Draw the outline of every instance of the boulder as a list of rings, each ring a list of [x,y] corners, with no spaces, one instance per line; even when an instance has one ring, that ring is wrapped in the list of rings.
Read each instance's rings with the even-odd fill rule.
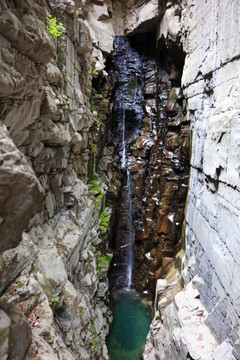
[[[9,136],[5,127],[0,127],[0,203],[0,252],[2,252],[18,245],[22,238],[22,233],[35,213],[39,212],[42,208],[43,204],[43,191],[32,169],[23,154],[18,150]]]
[[[57,296],[60,292],[64,286],[67,281],[67,274],[64,265],[59,256],[56,247],[51,248],[53,249],[41,249],[39,252],[35,262],[34,272],[37,279],[41,285],[44,291],[47,295],[49,299]]]
[[[1,360],[7,360],[8,355],[9,343],[9,336],[11,320],[3,310],[0,310],[0,356]]]
[[[16,306],[12,304],[0,303],[0,308],[7,314],[11,321],[10,329],[9,342],[9,351],[7,360],[23,360],[31,343],[32,337],[31,328],[26,317],[24,315]]]
[[[7,288],[17,277],[22,271],[28,265],[32,263],[37,253],[37,248],[31,241],[26,233],[23,233],[23,240],[16,248],[7,250],[7,251],[0,255],[0,271],[1,275],[0,290],[0,295],[3,290]]]

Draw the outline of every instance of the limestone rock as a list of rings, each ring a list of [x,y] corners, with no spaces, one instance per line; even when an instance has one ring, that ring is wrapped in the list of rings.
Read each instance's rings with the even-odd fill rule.
[[[233,349],[229,341],[225,341],[221,344],[220,344],[214,352],[213,355],[213,360],[234,360],[234,358],[232,352]]]
[[[0,303],[0,307],[8,316],[11,320],[9,340],[9,353],[8,360],[23,360],[30,345],[31,341],[31,329],[29,324],[26,318],[20,310],[13,305],[2,303]]]
[[[23,240],[16,248],[5,251],[4,253],[0,255],[0,271],[2,275],[0,286],[0,294],[13,282],[22,271],[26,267],[31,264],[36,256],[37,252],[37,248],[32,242],[27,234],[23,232]]]
[[[205,323],[207,312],[199,298],[199,292],[193,287],[192,283],[189,283],[184,291],[179,292],[174,298],[174,302],[169,304],[169,299],[166,303],[167,307],[163,306],[163,302],[164,298],[161,298],[158,304],[162,319],[159,321],[157,315],[152,325],[148,339],[147,346],[145,347],[144,360],[152,359],[156,356],[163,360],[165,356],[168,359],[177,359],[186,360],[189,355],[192,359],[199,360],[212,360],[214,352],[218,345],[216,340]]]
[[[158,21],[158,20],[160,16],[159,4],[158,0],[150,0],[152,1],[142,2],[141,1],[140,6],[137,7],[134,3],[135,6],[131,6],[128,10],[126,14],[126,20],[125,29],[127,33],[128,34],[141,32],[145,32],[153,30]]]
[[[0,352],[0,356],[2,360],[7,360],[9,347],[9,337],[11,320],[3,310],[0,310]]]
[[[181,32],[181,23],[180,18],[181,10],[178,4],[171,4],[169,1],[166,6],[167,8],[162,19],[161,20],[158,26],[158,32],[157,36],[158,40],[162,37],[166,39],[171,41],[176,42],[178,36],[180,36]]]
[[[198,275],[201,280],[197,284],[202,300],[209,313],[207,323],[215,333],[220,344],[229,339],[234,353],[239,359],[239,348],[234,352],[234,348],[238,335],[239,321],[239,298],[234,289],[239,290],[239,284],[235,272],[239,267],[239,260],[237,256],[240,248],[239,235],[240,228],[238,219],[240,215],[239,204],[239,133],[239,113],[238,109],[239,97],[239,82],[236,76],[240,65],[235,34],[238,27],[239,11],[238,5],[234,2],[229,1],[226,7],[219,3],[215,8],[208,4],[201,6],[196,0],[191,8],[191,2],[187,1],[187,7],[183,9],[181,18],[183,30],[183,47],[187,54],[184,67],[182,82],[185,89],[185,95],[188,99],[188,116],[191,120],[191,126],[193,130],[190,187],[186,217],[186,253],[183,273],[187,282],[191,280],[193,276]]]
[[[109,15],[107,7],[104,3],[104,5],[93,4],[90,8],[87,16],[87,20],[91,28],[90,31],[90,36],[93,32],[93,41],[102,51],[106,53],[110,53],[113,49],[113,43],[115,35],[113,29],[112,25],[110,21],[108,21]],[[94,36],[96,40],[94,42]]]
[[[59,360],[58,356],[57,355],[49,344],[41,337],[37,335],[33,335],[32,343],[30,348],[27,354],[26,359],[27,360],[32,360],[34,356],[38,355],[39,360]]]
[[[5,0],[1,4],[1,18],[0,33],[13,43],[14,47],[20,51],[21,53],[26,55],[36,62],[48,62],[53,55],[54,51],[53,43],[51,40],[50,34],[47,31],[45,25],[34,13],[28,3],[25,4],[21,3],[20,8],[30,11],[27,14],[27,12],[23,15],[18,17],[9,9]],[[21,15],[18,12],[17,15]]]
[[[43,193],[40,185],[33,171],[25,158],[15,146],[13,142],[10,138],[5,128],[1,126],[0,131],[0,156],[1,160],[0,171],[1,194],[0,207],[0,216],[1,220],[0,229],[0,250],[1,252],[17,245],[21,240],[22,233],[28,224],[29,221],[34,214],[42,209],[43,201]]]
[[[62,289],[65,284],[67,280],[67,274],[64,266],[59,256],[55,247],[51,249],[46,250],[44,249],[40,249],[35,262],[35,275],[45,292],[49,298],[56,297]]]

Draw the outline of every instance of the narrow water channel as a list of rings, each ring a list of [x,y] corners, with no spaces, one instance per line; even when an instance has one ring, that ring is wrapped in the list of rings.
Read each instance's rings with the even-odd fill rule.
[[[122,191],[116,235],[114,248],[115,252],[110,277],[110,282],[112,291],[113,315],[113,321],[107,341],[108,350],[111,360],[140,360],[142,357],[142,348],[145,342],[152,316],[151,308],[147,300],[140,297],[135,290],[132,277],[134,261],[134,245],[135,241],[134,214],[134,206],[133,202],[134,192],[134,185],[131,178],[131,173],[129,169],[129,163],[131,163],[131,154],[132,145],[136,139],[139,133],[140,126],[145,114],[143,66],[141,55],[135,49],[131,47],[130,42],[125,37],[117,37],[115,43],[116,53],[112,63],[111,74],[115,81],[115,85],[113,115],[116,130],[115,134],[119,144],[119,150],[122,172],[124,176],[125,180]]]

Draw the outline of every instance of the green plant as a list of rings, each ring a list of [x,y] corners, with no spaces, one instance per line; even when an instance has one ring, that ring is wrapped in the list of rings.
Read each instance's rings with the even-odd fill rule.
[[[56,17],[53,17],[53,16],[49,14],[47,18],[47,23],[46,27],[53,38],[55,39],[61,35],[66,28],[64,27],[62,23],[57,21]]]
[[[97,66],[96,65],[93,71],[93,75],[97,75],[96,76],[99,74],[100,68]]]
[[[102,255],[99,251],[100,258],[98,255],[97,262],[97,273],[99,276],[102,272],[102,268],[108,268],[110,263],[112,259],[112,256],[110,255]]]
[[[94,111],[96,111],[97,112],[94,100],[92,98],[90,101],[91,110]]]
[[[104,125],[102,121],[101,121],[99,117],[97,119],[97,130],[99,130],[101,126],[104,127]]]
[[[102,340],[102,336],[97,333],[96,329],[95,322],[98,317],[98,315],[95,315],[93,319],[90,323],[89,330],[91,334],[92,344],[94,355],[95,353],[98,357],[100,354],[100,348]],[[95,357],[91,357],[91,359],[95,360]]]
[[[102,255],[99,260],[99,264],[107,266],[109,266],[110,262],[111,262],[112,256],[108,255]]]
[[[102,190],[100,186],[100,182],[98,177],[95,173],[92,178],[88,184],[89,190],[92,193],[100,193],[98,194],[102,196],[100,197],[101,199],[104,195],[104,192]]]
[[[109,225],[109,219],[110,221],[109,214],[108,215],[107,211],[104,210],[100,215],[100,230],[104,232],[106,232],[107,229]]]
[[[76,13],[77,17],[80,13],[82,9],[81,8],[80,6],[76,11]]]
[[[60,301],[60,300],[59,296],[57,296],[55,297],[50,299],[50,301],[52,304],[57,303],[61,302]]]
[[[62,71],[61,72],[61,73],[65,81],[68,82],[70,81],[70,77],[66,72]]]
[[[95,150],[95,146],[97,145],[93,144],[91,146],[91,154],[94,154]]]
[[[104,195],[104,191],[102,190],[100,186],[100,182],[98,177],[95,173],[90,181],[89,180],[88,187],[90,195],[93,195],[94,197],[93,199],[95,203],[95,210],[97,210],[99,206],[100,202]]]

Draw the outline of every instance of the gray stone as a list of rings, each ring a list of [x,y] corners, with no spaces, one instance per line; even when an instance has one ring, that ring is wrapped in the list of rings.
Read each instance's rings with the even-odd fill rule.
[[[50,35],[47,31],[45,26],[42,21],[39,20],[37,16],[33,16],[34,13],[30,10],[30,14],[25,13],[23,16],[18,19],[16,15],[8,9],[6,9],[5,0],[3,0],[2,5],[5,5],[5,10],[1,9],[1,20],[0,33],[8,39],[20,53],[22,53],[26,55],[36,62],[40,62],[47,63],[54,54],[54,47]],[[31,37],[34,32],[34,41]],[[21,3],[20,7],[23,7]],[[21,15],[18,12],[17,15]]]
[[[50,345],[41,337],[35,334],[33,334],[32,344],[30,349],[27,355],[25,360],[31,360],[33,359],[33,355],[37,355],[38,359],[41,360],[59,360],[59,358]]]
[[[31,343],[32,335],[30,326],[26,318],[20,310],[15,306],[11,304],[0,303],[0,308],[7,314],[11,321],[10,329],[9,344],[9,353],[8,360],[23,360]]]
[[[130,5],[126,12],[125,25],[125,30],[128,34],[133,33],[144,32],[153,30],[159,20],[160,14],[159,4],[158,0],[151,0],[153,1],[142,2],[137,6],[133,6],[133,3],[130,2]]]
[[[0,181],[1,185],[0,192],[0,216],[2,219],[0,226],[0,252],[2,252],[17,245],[21,240],[23,230],[27,227],[29,221],[35,213],[41,211],[43,204],[43,193],[40,185],[33,171],[29,165],[26,159],[16,147],[10,138],[5,128],[1,127],[0,130]]]
[[[234,360],[234,358],[232,354],[232,347],[228,340],[225,341],[217,347],[213,354],[213,360]]]
[[[34,272],[37,279],[41,285],[43,289],[49,298],[56,297],[60,292],[64,286],[67,281],[67,274],[64,265],[61,260],[55,247],[51,249],[40,249],[35,262],[34,267]]]
[[[9,347],[9,337],[11,320],[3,310],[0,310],[0,356],[1,360],[7,360]]]
[[[22,241],[16,248],[5,251],[3,254],[0,254],[0,271],[1,275],[0,290],[0,294],[14,281],[23,270],[27,266],[32,263],[37,253],[37,249],[26,233],[23,233]]]

